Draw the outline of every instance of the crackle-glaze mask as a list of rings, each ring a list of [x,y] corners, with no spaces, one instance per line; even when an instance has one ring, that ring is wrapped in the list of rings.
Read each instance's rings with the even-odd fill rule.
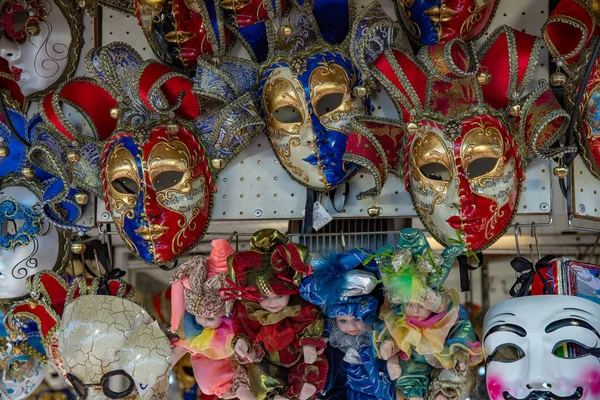
[[[351,119],[356,116],[368,114],[370,105],[368,98],[356,96],[354,89],[363,84],[360,73],[348,58],[337,52],[330,51],[311,55],[306,60],[306,66],[299,72],[294,63],[280,62],[274,64],[264,73],[260,84],[259,93],[267,125],[268,136],[280,162],[293,179],[305,186],[320,191],[328,191],[345,182],[358,167],[354,164],[343,160]]]
[[[37,359],[29,355],[21,353],[17,354],[5,345],[0,347],[0,370],[1,374],[0,389],[0,399],[17,400],[29,398],[41,383],[44,379],[44,365]]]
[[[146,262],[157,263],[170,261],[193,246],[202,236],[207,226],[210,215],[212,194],[215,190],[211,178],[211,171],[202,147],[192,133],[182,126],[177,126],[177,131],[171,131],[169,127],[162,125],[151,130],[147,137],[139,137],[126,133],[117,135],[106,145],[103,160],[102,178],[105,183],[106,200],[114,221],[130,249]]]
[[[49,224],[48,220],[40,215],[41,197],[40,188],[22,178],[8,177],[0,185],[0,224],[2,231],[0,238],[0,302],[24,296],[28,294],[26,283],[27,277],[33,275],[42,270],[53,270],[60,269],[66,261],[66,240],[63,230]]]
[[[477,250],[487,246],[504,232],[516,212],[521,182],[523,178],[523,168],[511,135],[501,120],[491,115],[480,115],[463,120],[461,125],[443,125],[430,121],[422,121],[417,132],[409,138],[408,189],[413,199],[417,213],[430,233],[443,243],[449,243],[449,239],[458,239],[457,230],[463,237],[470,249]]]
[[[0,15],[0,30],[2,34],[0,41],[0,56],[8,61],[15,80],[18,84],[23,95],[27,97],[41,95],[55,87],[60,82],[73,74],[77,66],[82,44],[82,13],[75,8],[75,3],[67,0],[6,0],[1,2]]]
[[[157,57],[167,64],[179,68],[195,68],[198,56],[205,55],[221,55],[233,39],[231,32],[226,28],[218,5],[211,0],[206,1],[192,0],[135,0],[136,15],[150,45]]]
[[[591,400],[600,398],[600,305],[585,299],[572,296],[544,295],[517,298],[504,301],[492,307],[485,316],[483,331],[485,347],[489,354],[487,360],[487,389],[492,400],[521,399],[548,399]]]
[[[445,42],[457,38],[468,40],[474,39],[483,34],[493,16],[499,0],[396,0],[397,11],[412,39],[425,45],[432,45]]]
[[[91,295],[78,298],[66,305],[58,334],[58,347],[68,379],[80,398],[91,399],[167,399],[171,350],[169,341],[152,317],[142,308],[133,302],[122,298],[110,296]]]

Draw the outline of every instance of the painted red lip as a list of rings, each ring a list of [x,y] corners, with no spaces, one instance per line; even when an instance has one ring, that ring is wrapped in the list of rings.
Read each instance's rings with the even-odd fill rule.
[[[462,226],[470,224],[478,221],[478,219],[471,219],[463,218],[459,216],[453,216],[446,220],[446,221],[452,228],[456,229],[460,229],[463,227]]]
[[[11,66],[11,71],[13,75],[15,81],[17,82],[20,80],[21,76],[21,74],[23,70],[19,68],[13,66],[12,68]]]

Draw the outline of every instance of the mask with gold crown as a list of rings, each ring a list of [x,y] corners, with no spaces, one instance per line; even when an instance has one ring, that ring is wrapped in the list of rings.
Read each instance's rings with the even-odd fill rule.
[[[495,242],[506,230],[516,214],[527,165],[536,157],[551,159],[564,154],[564,150],[556,147],[558,140],[565,131],[569,120],[568,114],[561,108],[544,80],[531,92],[526,91],[536,66],[541,40],[503,25],[490,34],[482,48],[476,52],[472,44],[455,39],[443,45],[423,47],[415,58],[410,51],[399,47],[386,49],[372,60],[370,72],[386,89],[395,103],[402,121],[404,138],[388,153],[388,165],[404,178],[418,216],[434,238],[444,245],[459,242],[470,251],[481,251]]]
[[[147,263],[162,264],[172,261],[190,249],[202,238],[210,221],[216,176],[262,129],[263,124],[252,101],[255,70],[250,63],[239,59],[225,59],[219,69],[201,59],[194,81],[156,62],[146,62],[129,46],[118,42],[92,51],[88,56],[87,64],[92,78],[76,78],[63,84],[43,101],[43,115],[47,123],[62,140],[65,152],[81,154],[84,144],[94,143],[96,155],[96,167],[100,170],[105,201],[120,234],[130,250]],[[82,135],[64,116],[61,103],[76,104],[93,129],[92,137]]]

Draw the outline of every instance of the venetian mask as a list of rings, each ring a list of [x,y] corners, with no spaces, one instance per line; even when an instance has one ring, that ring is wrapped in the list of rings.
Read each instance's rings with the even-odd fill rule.
[[[485,46],[476,54],[473,46],[458,39],[445,44],[423,48],[416,59],[402,50],[393,48],[373,59],[373,72],[396,102],[399,114],[405,122],[404,137],[397,146],[388,141],[388,166],[404,172],[406,190],[410,193],[417,214],[431,235],[442,244],[461,243],[470,251],[482,251],[502,236],[516,214],[526,166],[536,157],[550,159],[560,154],[552,146],[565,131],[569,118],[544,81],[532,92],[527,94],[527,86],[537,61],[537,53],[541,45],[539,39],[504,26],[492,32]],[[510,57],[500,49],[508,48],[516,57]]]
[[[472,40],[483,34],[493,16],[499,0],[396,0],[397,11],[412,39],[425,45],[431,45],[445,42],[457,38],[465,40]]]
[[[480,249],[504,233],[516,211],[523,174],[523,169],[512,138],[505,124],[499,119],[491,115],[482,115],[469,118],[451,127],[430,121],[421,122],[417,133],[409,138],[411,145],[408,150],[411,155],[407,171],[411,194],[419,216],[432,235],[445,243],[458,237],[457,231],[461,233],[471,249]]]
[[[225,51],[232,41],[233,37],[231,33],[225,26],[220,8],[214,1],[182,0],[136,0],[135,5],[137,17],[147,39],[156,56],[165,63],[176,68],[195,68],[198,56],[207,55],[223,56]]]
[[[170,349],[169,341],[153,319],[144,309],[131,301],[117,297],[92,295],[81,297],[66,305],[58,334],[58,345],[67,378],[80,398],[95,399],[166,399],[168,389]]]
[[[520,399],[574,399],[590,400],[600,398],[600,305],[586,299],[572,296],[545,295],[518,298],[507,300],[493,306],[485,316],[483,331],[485,348],[488,352],[487,365],[487,388],[491,400]]]
[[[364,115],[369,111],[367,99],[358,97],[354,89],[362,85],[360,75],[348,58],[337,52],[327,52],[308,55],[304,69],[300,71],[283,62],[273,64],[263,75],[259,91],[266,121],[269,138],[282,165],[293,179],[305,186],[321,191],[329,191],[347,180],[359,166],[343,160],[351,119],[356,116]]]
[[[41,206],[42,196],[41,191],[37,186],[27,179],[13,176],[4,179],[0,185],[0,224],[2,231],[0,238],[0,301],[22,297],[29,293],[26,283],[28,277],[44,270],[56,270],[62,268],[65,264],[68,253],[67,248],[67,241],[63,230],[49,224],[48,219],[41,216]]]
[[[124,134],[118,135],[106,145],[104,156],[103,179],[106,183],[106,198],[114,221],[129,247],[145,261],[156,263],[169,261],[194,246],[206,229],[209,216],[212,194],[215,190],[211,177],[211,172],[204,152],[198,141],[186,128],[179,126],[174,130],[166,126],[160,126],[150,131],[147,141],[136,141],[132,135]]]
[[[66,0],[6,0],[1,3],[0,16],[0,29],[3,33],[0,43],[0,57],[6,59],[23,95],[27,97],[41,95],[55,87],[59,83],[73,74],[77,66],[82,44],[82,13],[75,8],[74,2]]]

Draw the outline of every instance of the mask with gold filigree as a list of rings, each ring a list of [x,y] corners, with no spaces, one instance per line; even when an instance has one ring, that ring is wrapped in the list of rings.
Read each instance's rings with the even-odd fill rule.
[[[318,7],[323,5],[319,2],[312,11],[307,6],[298,10],[293,10],[286,17],[274,18],[259,25],[250,32],[253,36],[246,41],[252,56],[262,63],[258,97],[267,127],[269,140],[282,166],[294,180],[304,186],[317,191],[329,191],[348,181],[357,170],[361,162],[369,162],[366,157],[356,157],[352,151],[348,151],[348,143],[356,144],[348,138],[355,132],[354,119],[369,115],[371,111],[370,97],[362,76],[350,55],[359,40],[372,26],[355,21],[358,27],[357,32],[349,32],[352,22],[347,3],[338,5],[326,12]],[[268,43],[260,42],[259,37],[272,38]],[[336,14],[335,24],[331,24],[331,14]],[[239,29],[242,35],[248,33],[243,29]]]
[[[221,9],[215,0],[135,0],[136,16],[153,51],[160,60],[169,65],[176,68],[195,68],[197,57],[202,56],[223,57],[234,37],[225,25]]]
[[[50,359],[59,372],[72,386],[79,398],[94,399],[166,399],[170,372],[169,361],[171,352],[169,340],[146,310],[131,300],[134,294],[132,286],[110,274],[93,279],[78,278],[70,285],[58,275],[50,272],[42,272],[30,278],[29,286],[33,294],[30,300],[13,303],[6,317],[6,324],[9,331],[19,333],[21,325],[34,324]]]
[[[499,0],[396,0],[396,10],[412,39],[423,45],[432,45],[445,43],[453,39],[458,38],[466,41],[475,39],[484,33],[494,15]]]
[[[458,241],[471,251],[483,250],[497,240],[506,230],[516,214],[526,165],[535,157],[554,158],[562,152],[552,147],[564,132],[569,119],[543,81],[531,94],[525,91],[532,76],[541,43],[539,39],[504,26],[493,32],[483,48],[476,54],[473,46],[456,38],[447,44],[422,48],[417,59],[401,50],[392,49],[379,56],[372,64],[381,81],[397,104],[399,113],[405,124],[403,146],[397,149],[405,158],[388,158],[390,166],[404,170],[405,182],[419,217],[431,234],[441,243],[447,245]]]
[[[68,100],[74,101],[87,116],[96,134],[95,140],[101,157],[101,173],[106,205],[120,234],[130,250],[145,262],[159,264],[172,261],[190,249],[203,237],[210,221],[216,174],[262,129],[262,123],[249,93],[241,95],[251,89],[255,72],[251,65],[225,59],[220,71],[213,65],[201,60],[194,81],[156,62],[139,62],[139,55],[126,45],[117,43],[97,50],[90,55],[90,74],[96,78],[77,78],[68,83],[55,95],[56,99],[45,111],[47,121],[64,121],[63,117],[51,117],[62,112],[55,104]],[[80,134],[70,125],[64,123],[53,126],[66,137],[73,137],[75,143],[90,142],[79,140]],[[211,100],[204,102],[213,106],[206,118],[202,116],[199,97]],[[84,88],[95,96],[79,96]]]
[[[44,348],[40,341],[37,332],[29,326],[23,326],[20,335],[15,335],[9,336],[7,331],[4,326],[4,312],[0,312],[0,397],[9,400],[17,400],[29,398],[33,394],[44,379],[44,364],[47,360]]]
[[[8,62],[12,73],[23,95],[30,100],[36,100],[44,94],[72,75],[77,67],[83,42],[82,13],[77,7],[75,2],[67,0],[5,0],[0,2],[0,56]]]
[[[556,87],[564,86],[566,107],[571,113],[575,107],[576,99],[586,72],[587,65],[591,64],[591,72],[584,89],[574,130],[578,149],[581,156],[589,170],[596,178],[600,178],[600,57],[592,58],[598,24],[596,17],[600,3],[594,1],[591,9],[585,2],[571,0],[561,0],[553,11],[543,28],[543,37],[549,52],[557,66],[557,70],[550,76],[550,83]]]

